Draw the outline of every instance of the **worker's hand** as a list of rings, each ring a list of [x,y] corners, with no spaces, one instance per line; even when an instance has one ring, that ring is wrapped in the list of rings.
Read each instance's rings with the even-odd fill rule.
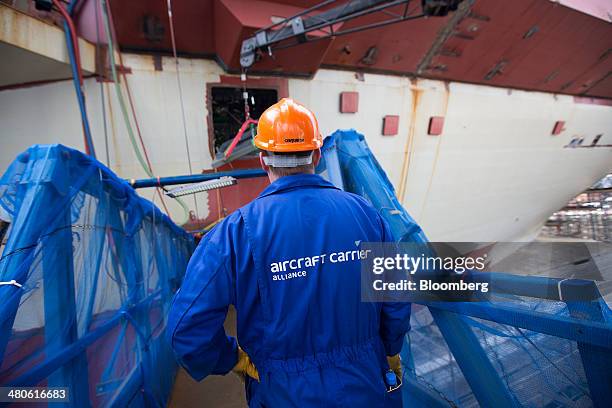
[[[257,370],[255,366],[250,359],[247,353],[243,351],[239,346],[238,348],[238,359],[237,364],[233,367],[232,371],[244,380],[244,377],[248,375],[250,377],[258,381],[259,381],[259,375]]]
[[[386,357],[390,368],[396,375],[400,380],[403,380],[402,373],[402,369],[400,356],[401,355],[397,354],[393,356],[388,356]]]

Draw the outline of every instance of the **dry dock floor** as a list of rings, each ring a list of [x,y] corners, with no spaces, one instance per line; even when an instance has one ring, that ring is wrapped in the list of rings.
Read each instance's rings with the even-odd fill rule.
[[[195,382],[182,368],[177,375],[170,399],[169,407],[174,408],[190,408],[194,407],[211,408],[242,408],[247,406],[244,394],[243,384],[237,376],[231,373],[225,376],[210,376],[200,382]],[[236,317],[234,308],[230,307],[225,323],[225,329],[228,334],[234,336],[236,335]]]

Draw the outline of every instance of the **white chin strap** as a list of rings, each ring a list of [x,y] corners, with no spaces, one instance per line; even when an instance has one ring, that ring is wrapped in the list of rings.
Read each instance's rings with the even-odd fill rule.
[[[268,166],[279,168],[291,168],[300,166],[304,165],[308,165],[312,163],[313,152],[310,152],[310,154],[305,156],[301,156],[289,154],[276,154],[272,152],[268,152],[263,158],[264,163]]]

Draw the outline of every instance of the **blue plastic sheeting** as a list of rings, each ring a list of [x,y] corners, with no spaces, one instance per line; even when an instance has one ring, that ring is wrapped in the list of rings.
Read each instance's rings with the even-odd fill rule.
[[[71,387],[70,406],[162,406],[166,404],[176,370],[174,359],[163,335],[169,303],[181,280],[194,246],[192,238],[177,226],[152,203],[138,196],[130,186],[100,163],[78,151],[60,145],[38,146],[30,148],[15,160],[0,180],[0,204],[12,219],[7,243],[0,259],[0,281],[9,283],[0,287],[0,385]]]
[[[358,194],[366,198],[379,211],[389,224],[396,240],[406,242],[427,242],[427,238],[419,226],[409,214],[403,208],[396,197],[393,186],[382,168],[367,145],[364,136],[353,130],[347,131],[337,131],[325,139],[324,145],[322,149],[323,158],[317,170],[325,176],[339,188]]]
[[[493,294],[489,302],[468,303],[454,302],[426,305],[413,305],[411,328],[401,354],[405,367],[403,394],[406,407],[452,406],[465,407],[489,406],[558,407],[605,407],[612,398],[612,327],[609,307],[600,299],[593,302],[568,302],[524,296],[538,292],[540,286],[559,284],[546,278],[536,279],[529,277],[504,275],[507,289],[516,288],[516,293]],[[352,130],[336,132],[326,139],[322,149],[323,159],[317,170],[337,186],[365,197],[377,208],[389,224],[397,241],[427,242],[425,235],[397,200],[392,185],[367,145],[364,136]]]

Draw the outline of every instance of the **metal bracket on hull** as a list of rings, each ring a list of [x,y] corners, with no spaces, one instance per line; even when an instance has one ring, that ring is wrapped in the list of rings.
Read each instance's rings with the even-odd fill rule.
[[[409,20],[431,16],[446,16],[449,12],[454,11],[463,0],[421,0],[422,12],[415,15],[411,15],[412,10],[407,9],[411,0],[353,0],[342,3],[336,7],[321,11],[325,7],[337,2],[333,0],[326,0],[293,16],[284,19],[274,24],[257,31],[253,36],[244,40],[241,47],[240,63],[243,68],[248,68],[256,62],[263,50],[272,56],[273,49],[282,49],[300,44],[353,33]],[[339,30],[341,23],[377,12],[384,13],[392,17],[376,23],[362,25],[351,29]],[[394,13],[387,9],[399,6],[405,6],[402,13]],[[277,44],[293,39],[294,41],[281,45]],[[318,11],[321,13],[307,16],[310,13]],[[316,31],[318,35],[307,36]]]

